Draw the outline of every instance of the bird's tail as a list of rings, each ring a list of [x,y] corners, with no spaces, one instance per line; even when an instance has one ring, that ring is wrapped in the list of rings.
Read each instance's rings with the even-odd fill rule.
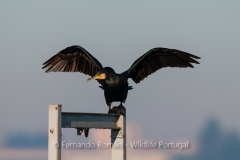
[[[128,86],[128,90],[132,90],[133,88],[133,86]]]

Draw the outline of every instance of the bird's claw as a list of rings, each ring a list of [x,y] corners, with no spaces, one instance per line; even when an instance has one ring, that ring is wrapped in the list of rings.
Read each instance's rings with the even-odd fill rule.
[[[121,105],[117,106],[119,107],[115,106],[111,108],[110,107],[108,113],[111,114],[119,114],[124,115],[125,113],[125,109],[123,105]]]

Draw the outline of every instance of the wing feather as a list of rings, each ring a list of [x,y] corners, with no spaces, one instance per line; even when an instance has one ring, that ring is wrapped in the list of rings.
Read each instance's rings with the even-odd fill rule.
[[[200,59],[200,57],[190,54],[189,53],[174,49],[162,48],[153,48],[137,59],[128,70],[121,74],[125,74],[128,78],[132,78],[135,83],[138,83],[149,75],[153,73],[159,69],[166,67],[175,67],[184,68],[189,67],[194,68],[194,67],[191,63],[199,64],[199,63],[196,59]]]
[[[44,72],[79,72],[92,76],[98,72],[96,71],[98,71],[103,68],[100,62],[87,51],[83,48],[80,46],[74,45],[76,46],[71,46],[64,49],[52,57],[44,63],[42,64],[44,65],[42,69],[48,69]]]

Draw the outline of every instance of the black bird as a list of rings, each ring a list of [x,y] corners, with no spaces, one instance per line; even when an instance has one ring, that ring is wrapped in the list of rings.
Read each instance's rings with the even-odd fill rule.
[[[105,98],[106,102],[109,107],[109,113],[114,112],[120,113],[124,114],[122,103],[126,100],[128,92],[132,87],[128,85],[128,78],[132,78],[135,83],[138,83],[149,75],[161,68],[168,67],[177,67],[184,68],[189,67],[194,68],[191,63],[199,64],[200,63],[194,59],[200,59],[200,57],[178,50],[174,49],[162,48],[154,48],[150,50],[136,60],[129,69],[122,73],[118,74],[110,67],[105,67],[103,68],[101,63],[94,57],[90,53],[80,46],[74,45],[76,46],[71,46],[64,49],[52,57],[44,63],[43,69],[47,68],[46,72],[80,72],[92,76],[87,81],[94,79],[98,81],[102,86],[100,86],[104,91]],[[115,101],[120,102],[119,109],[113,111],[111,108],[111,103]]]

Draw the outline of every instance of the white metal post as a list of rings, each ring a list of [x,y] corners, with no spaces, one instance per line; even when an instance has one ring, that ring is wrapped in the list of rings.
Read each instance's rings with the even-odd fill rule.
[[[112,160],[126,160],[126,110],[124,111],[125,115],[113,114],[91,113],[82,113],[66,112],[62,112],[62,105],[49,105],[49,111],[48,134],[48,160],[61,160],[61,128],[77,128],[78,132],[84,128],[94,128],[111,129],[112,156]]]
[[[62,106],[57,104],[55,105],[49,105],[49,113],[48,130],[48,160],[61,160],[61,122]]]
[[[124,160],[128,159],[126,157],[126,109],[124,109],[124,115],[122,116],[120,116],[121,129],[111,129],[111,146],[112,144],[111,153],[112,160]]]

